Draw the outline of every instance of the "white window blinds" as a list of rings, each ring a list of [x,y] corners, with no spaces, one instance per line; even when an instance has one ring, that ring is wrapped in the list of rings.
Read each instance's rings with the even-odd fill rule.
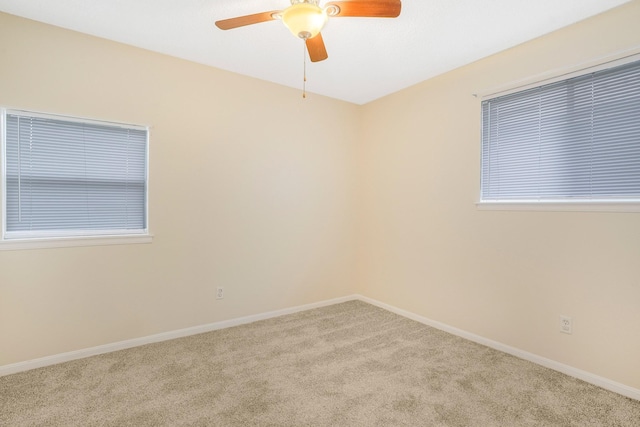
[[[482,174],[481,201],[640,201],[640,61],[484,101],[482,105]]]
[[[20,112],[8,111],[5,118],[5,239],[56,236],[137,234],[146,232],[147,129],[142,127],[78,120]]]

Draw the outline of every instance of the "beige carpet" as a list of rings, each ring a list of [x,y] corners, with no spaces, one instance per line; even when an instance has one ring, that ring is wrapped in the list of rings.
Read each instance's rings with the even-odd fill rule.
[[[228,329],[107,354],[0,378],[0,426],[160,426],[164,425],[227,426],[640,426],[640,403],[550,370],[431,328],[362,302],[354,301]]]

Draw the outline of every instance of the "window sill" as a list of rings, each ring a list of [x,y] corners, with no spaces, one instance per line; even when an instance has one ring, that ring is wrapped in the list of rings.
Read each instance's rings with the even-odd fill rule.
[[[151,243],[153,239],[153,235],[147,234],[142,235],[99,236],[80,236],[52,238],[24,239],[0,240],[0,251],[5,250],[17,250],[40,249],[52,248],[77,247],[114,245],[135,244],[142,244]]]
[[[640,202],[633,201],[589,202],[582,201],[578,202],[527,201],[498,202],[484,201],[482,202],[476,202],[477,210],[505,211],[540,211],[565,212],[640,212]]]

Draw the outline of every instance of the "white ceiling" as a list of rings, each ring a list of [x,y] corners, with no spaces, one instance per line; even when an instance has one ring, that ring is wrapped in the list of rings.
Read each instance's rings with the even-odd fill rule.
[[[440,74],[620,5],[630,0],[403,0],[401,17],[393,19],[351,18],[331,18],[322,33],[329,56],[327,60],[307,65],[307,91],[359,104],[363,104]],[[217,20],[266,11],[283,9],[289,5],[289,0],[0,0],[1,11],[246,75],[296,88],[302,86],[303,42],[291,35],[281,22],[273,21],[226,31],[219,30],[213,23]]]

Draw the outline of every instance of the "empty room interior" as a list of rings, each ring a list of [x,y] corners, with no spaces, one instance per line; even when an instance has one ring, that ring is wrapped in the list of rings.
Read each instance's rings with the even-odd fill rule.
[[[60,2],[78,6],[64,22],[79,20],[75,30],[47,21],[46,15],[20,13],[19,1],[0,1],[0,106],[3,110],[2,236],[0,258],[0,425],[640,425],[640,194],[637,186],[620,197],[553,201],[496,197],[489,181],[491,103],[524,92],[538,82],[556,82],[593,71],[594,76],[640,63],[640,1],[618,1],[579,20],[465,63],[456,63],[422,78],[418,69],[406,83],[391,81],[395,68],[411,71],[412,61],[382,68],[379,75],[358,60],[358,48],[346,39],[331,40],[331,29],[362,21],[330,17],[323,32],[329,59],[303,63],[303,43],[272,22],[224,32],[213,25],[216,20],[266,10],[285,1],[255,1],[234,9],[233,2],[187,2],[202,8],[210,27],[208,53],[225,52],[227,69],[184,58],[200,53],[196,47],[181,57],[161,52],[162,40],[154,40],[141,18],[122,17],[122,26],[138,23],[141,45],[99,37],[99,25],[92,26],[85,2]],[[140,235],[66,235],[13,231],[11,124],[55,117],[128,125],[146,137]],[[394,31],[411,39],[409,20],[430,26],[430,16],[411,17],[415,2],[404,0],[398,18],[374,20],[370,44],[394,51]],[[636,132],[622,150],[636,183],[640,168],[640,115],[625,120],[620,132]],[[412,39],[411,56],[448,50],[446,39]],[[244,44],[237,63],[259,65],[242,73],[223,47],[226,40]],[[352,85],[353,99],[342,95],[341,76],[328,66],[352,66],[343,76],[369,86]],[[285,83],[265,71],[273,62],[291,71]],[[275,40],[269,51],[251,51],[252,39],[263,37]],[[460,27],[460,38],[471,50],[484,48]],[[280,65],[280,39],[284,50],[294,43],[291,62]],[[633,185],[611,178],[613,193]],[[26,178],[20,178],[20,204],[26,196]],[[20,221],[35,208],[20,205]],[[127,392],[126,380],[146,382]],[[22,168],[28,156],[21,153],[15,161]],[[306,97],[302,97],[303,67],[306,73]],[[501,374],[480,374],[480,366]],[[437,54],[421,62],[439,63]],[[637,76],[625,88],[640,86]],[[17,139],[27,134],[18,123]],[[212,392],[218,378],[225,383]]]

